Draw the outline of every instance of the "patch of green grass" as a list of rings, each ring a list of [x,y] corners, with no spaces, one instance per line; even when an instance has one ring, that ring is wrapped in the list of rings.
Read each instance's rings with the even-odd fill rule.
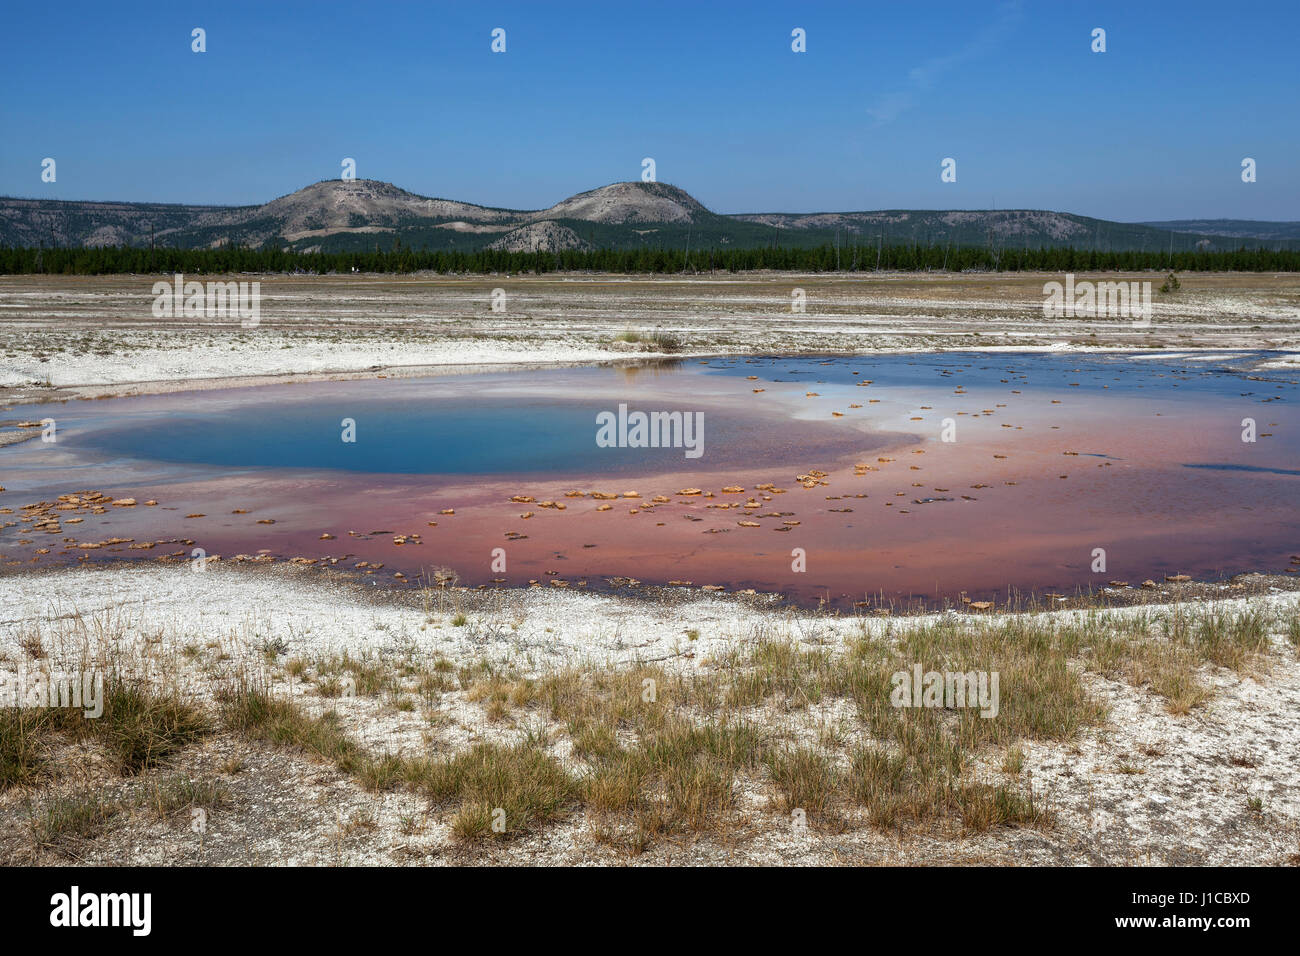
[[[56,847],[70,841],[90,838],[100,833],[110,819],[120,811],[120,807],[103,797],[100,793],[91,791],[64,796],[51,797],[39,803],[29,806],[29,820],[34,842],[40,847]]]
[[[659,330],[644,332],[633,330],[626,330],[614,336],[614,342],[633,344],[642,344],[654,351],[665,353],[671,353],[679,351],[682,347],[681,339],[675,334]]]
[[[863,805],[872,825],[887,828],[944,817],[957,819],[967,828],[1038,822],[1043,819],[1029,794],[1014,786],[985,787],[962,777],[971,754],[991,745],[1010,745],[1024,739],[1068,740],[1104,719],[1106,709],[1086,692],[1070,658],[1078,653],[1078,635],[1019,619],[995,624],[943,621],[883,634],[862,633],[843,654],[819,648],[806,649],[790,641],[765,641],[726,661],[727,701],[737,706],[805,707],[839,697],[852,701],[860,724],[873,741],[847,753],[848,770],[840,770],[834,758],[836,746],[764,752],[780,808],[829,816],[839,802]],[[976,701],[954,709],[895,707],[892,700],[893,676],[919,661],[927,671],[998,673],[1000,681],[997,717],[983,717]],[[1024,753],[1008,751],[1008,764],[1018,774]]]
[[[840,774],[828,754],[816,749],[802,747],[789,750],[774,752],[767,755],[766,762],[779,796],[779,806],[786,812],[802,809],[810,816],[826,814],[840,785]]]
[[[725,698],[730,705],[736,707],[750,706],[773,697],[779,697],[784,707],[801,708],[821,701],[828,691],[828,682],[835,667],[829,654],[822,650],[805,651],[788,641],[766,640],[754,646],[744,658],[731,660],[730,681]]]
[[[300,748],[317,757],[334,763],[341,771],[352,773],[363,765],[364,755],[360,747],[343,732],[337,713],[331,711],[318,716],[310,715],[291,700],[273,695],[267,688],[241,682],[224,689],[218,696],[218,703],[223,724],[231,731],[248,739]]]
[[[1025,756],[1024,751],[1022,747],[1016,745],[1008,748],[1006,752],[1002,766],[1003,772],[1017,777],[1023,771]]]
[[[683,346],[682,340],[676,334],[660,331],[656,331],[643,338],[645,342],[658,352],[669,354],[680,351]]]
[[[0,789],[32,783],[46,766],[48,737],[52,732],[62,729],[64,714],[57,710],[20,707],[8,707],[0,710]]]
[[[84,721],[115,755],[121,772],[133,774],[153,766],[209,731],[209,721],[197,707],[181,698],[179,692],[158,693],[151,690],[142,682],[111,680],[105,683],[104,711],[101,717]]]
[[[1262,610],[1255,608],[1230,614],[1212,606],[1203,612],[1188,625],[1192,632],[1185,640],[1199,659],[1240,672],[1249,667],[1268,647],[1267,617]]]
[[[1184,715],[1213,696],[1211,691],[1200,682],[1192,665],[1175,654],[1167,658],[1165,663],[1154,668],[1149,676],[1150,686],[1154,692],[1166,698],[1166,708],[1172,715]]]
[[[490,836],[507,837],[526,832],[562,816],[579,793],[578,782],[566,772],[556,759],[547,754],[534,741],[526,740],[513,745],[478,743],[468,750],[443,758],[420,761],[408,765],[407,780],[435,804],[457,806],[451,828],[462,840]]]
[[[336,697],[341,696],[346,685],[358,696],[375,697],[394,687],[395,675],[394,670],[380,660],[372,656],[353,657],[346,649],[342,654],[319,658],[313,662],[315,671],[319,676],[318,692],[321,696]]]
[[[960,816],[963,827],[969,831],[981,832],[994,827],[1008,826],[1029,827],[1040,826],[1050,822],[1051,816],[1035,802],[1032,790],[1021,790],[1002,785],[993,786],[985,784],[967,783],[957,788],[954,798],[955,809]]]
[[[31,783],[48,767],[48,755],[57,737],[95,740],[107,748],[122,774],[136,774],[155,765],[209,731],[209,723],[198,707],[182,699],[179,691],[155,691],[143,682],[113,676],[103,682],[102,713],[97,717],[87,717],[83,709],[70,707],[6,708],[0,711],[0,788]]]
[[[355,771],[358,781],[367,789],[373,791],[389,791],[406,780],[408,773],[408,764],[399,756],[388,752],[377,755],[371,755],[357,761]]]
[[[1087,626],[1089,650],[1084,659],[1088,666],[1109,677],[1124,679],[1134,686],[1146,686],[1167,699],[1167,710],[1176,715],[1184,714],[1209,699],[1214,693],[1198,676],[1198,669],[1207,664],[1230,669],[1245,675],[1264,661],[1269,645],[1268,616],[1259,609],[1231,612],[1213,606],[1192,608],[1176,606],[1166,609],[1123,616],[1102,616],[1092,619]]]
[[[217,778],[194,777],[186,774],[174,774],[162,780],[152,783],[147,789],[143,802],[161,819],[179,811],[199,808],[214,810],[226,805],[230,799],[230,791],[224,782]]]

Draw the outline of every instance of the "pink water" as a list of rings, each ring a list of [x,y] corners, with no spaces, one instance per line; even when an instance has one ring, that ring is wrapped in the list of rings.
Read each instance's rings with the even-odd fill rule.
[[[34,441],[0,451],[0,504],[14,510],[0,536],[1,567],[13,568],[73,561],[189,559],[197,547],[228,562],[243,554],[351,570],[389,586],[415,586],[434,567],[453,569],[461,585],[606,588],[611,578],[779,592],[800,603],[1005,598],[1013,591],[1071,591],[1180,573],[1202,578],[1291,567],[1300,544],[1295,383],[1284,376],[1258,381],[1209,366],[1145,360],[986,355],[716,361],[637,375],[605,368],[411,380],[322,383],[41,407],[61,422],[57,446]],[[636,408],[702,412],[706,424],[704,454],[693,461],[676,449],[597,448],[594,411],[615,409],[620,401]],[[440,408],[465,420],[467,397],[476,410],[470,446],[403,452],[410,429],[382,448],[363,446],[389,416],[427,416],[429,434],[438,433]],[[90,488],[141,502],[62,523],[58,533],[31,532],[21,507]],[[519,449],[503,474],[448,467],[501,458],[496,415]],[[359,451],[344,467],[260,463],[277,455],[332,456]],[[353,448],[339,448],[338,421],[354,407],[360,438]],[[167,424],[183,420],[202,438],[166,448]],[[1257,441],[1240,440],[1245,417],[1257,419]],[[445,469],[419,474],[400,470],[416,460]],[[241,446],[254,418],[270,430]],[[523,441],[550,427],[564,430],[552,441]],[[114,538],[133,540],[86,550],[79,545]],[[943,441],[944,419],[954,423],[956,441]],[[1105,569],[1097,572],[1095,548],[1105,551]],[[192,461],[210,446],[217,461]],[[814,471],[826,472],[813,483],[795,480]],[[367,471],[367,455],[385,468]]]

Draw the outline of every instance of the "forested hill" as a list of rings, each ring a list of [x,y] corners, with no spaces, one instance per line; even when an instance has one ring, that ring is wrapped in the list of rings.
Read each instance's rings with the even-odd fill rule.
[[[0,198],[0,247],[105,247],[214,249],[225,246],[310,253],[420,251],[468,254],[482,252],[568,252],[714,249],[718,250],[799,249],[875,247],[985,248],[995,255],[1041,248],[1067,248],[1098,253],[1224,251],[1241,249],[1300,249],[1300,228],[1292,223],[1192,220],[1163,224],[1121,223],[1043,210],[891,210],[863,212],[716,214],[678,187],[663,183],[623,182],[580,193],[543,210],[512,210],[422,196],[373,180],[323,181],[259,206],[209,206]]]

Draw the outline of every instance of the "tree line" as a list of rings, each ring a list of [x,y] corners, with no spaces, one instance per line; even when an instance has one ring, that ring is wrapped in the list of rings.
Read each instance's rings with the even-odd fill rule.
[[[95,275],[121,274],[332,273],[404,273],[485,274],[573,272],[663,274],[772,270],[819,273],[889,271],[1031,271],[1042,272],[1177,271],[1300,272],[1300,250],[1273,250],[1241,247],[1235,250],[1133,251],[1097,251],[1069,247],[1009,248],[913,244],[826,246],[810,248],[781,247],[676,249],[608,249],[522,252],[482,249],[475,251],[422,250],[397,248],[388,251],[308,252],[229,245],[206,249],[115,247],[0,247],[0,274]]]

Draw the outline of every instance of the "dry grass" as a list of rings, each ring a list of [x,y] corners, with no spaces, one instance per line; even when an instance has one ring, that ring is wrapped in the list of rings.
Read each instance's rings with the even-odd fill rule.
[[[46,768],[51,747],[61,739],[82,739],[97,742],[109,752],[121,773],[134,774],[154,766],[210,730],[210,721],[175,689],[158,691],[141,679],[113,676],[103,683],[103,713],[97,717],[87,717],[81,709],[66,707],[21,707],[0,709],[0,788],[33,783]]]
[[[195,705],[183,699],[178,691],[158,693],[141,681],[111,680],[105,686],[105,703],[103,715],[97,719],[82,719],[93,735],[103,741],[115,755],[122,773],[137,773],[156,764],[195,740],[210,729],[210,723]]]
[[[37,779],[46,763],[46,755],[52,734],[62,731],[67,718],[64,712],[50,709],[4,708],[0,713],[0,789],[32,783]]]
[[[63,741],[92,741],[124,778],[156,767],[219,724],[236,737],[300,750],[335,767],[371,792],[402,790],[422,796],[461,842],[515,837],[583,813],[596,839],[636,854],[661,839],[704,836],[722,839],[747,827],[754,814],[796,814],[816,827],[979,832],[992,827],[1052,824],[1026,773],[1025,741],[1070,742],[1106,721],[1106,707],[1088,691],[1089,671],[1159,694],[1170,714],[1183,714],[1211,697],[1207,667],[1249,674],[1267,666],[1274,632],[1299,647],[1297,616],[1175,606],[1120,615],[1097,613],[1059,622],[1047,615],[863,623],[848,640],[824,641],[812,630],[773,626],[691,665],[575,666],[540,674],[487,658],[458,664],[409,652],[263,660],[286,684],[208,659],[191,645],[176,658],[213,681],[213,716],[176,689],[175,674],[151,684],[124,666],[111,667],[102,718],[90,720],[74,709],[0,709],[0,788],[27,786],[57,775],[52,758]],[[34,846],[51,848],[94,837],[122,810],[148,809],[158,819],[193,807],[220,808],[230,795],[216,779],[173,775],[112,798],[100,793],[53,793],[28,805]],[[324,703],[345,678],[357,696],[406,718],[420,699],[431,727],[444,707],[474,707],[486,717],[491,737],[452,748],[426,733],[426,749],[376,753],[347,734],[336,709],[363,702]],[[918,664],[926,671],[998,673],[1001,687],[997,717],[981,717],[978,707],[898,707],[891,700],[894,675]],[[344,826],[348,833],[373,828],[354,818]],[[1141,773],[1141,767],[1123,763],[1119,773]]]
[[[151,783],[141,797],[141,804],[151,810],[157,818],[164,819],[178,812],[199,808],[214,810],[224,806],[230,801],[230,792],[225,783],[216,777],[197,777],[179,773]]]
[[[49,793],[38,799],[30,799],[25,803],[32,846],[37,849],[54,849],[67,852],[80,841],[92,839],[120,817],[142,810],[155,819],[164,820],[178,813],[199,808],[213,812],[230,802],[230,792],[220,779],[195,777],[185,774],[171,774],[161,779],[150,781],[126,791],[112,793],[103,789],[81,790],[68,793]]]
[[[1135,686],[1147,686],[1165,699],[1170,714],[1183,715],[1212,697],[1212,691],[1202,680],[1199,671],[1206,664],[1227,668],[1245,676],[1266,665],[1270,623],[1266,614],[1257,608],[1231,615],[1215,607],[1189,607],[1177,605],[1154,611],[1144,610],[1129,616],[1090,620],[1081,630],[1080,644],[1086,646],[1085,665],[1108,677],[1122,679]]]
[[[91,838],[98,834],[120,810],[119,806],[96,792],[84,792],[63,796],[54,796],[29,807],[29,821],[33,845],[42,848],[58,847],[72,841]]]
[[[953,619],[867,630],[843,647],[805,646],[791,637],[766,637],[734,648],[696,671],[678,672],[654,665],[568,669],[528,678],[484,660],[463,666],[456,672],[462,700],[478,705],[494,725],[534,717],[555,730],[530,731],[515,743],[479,743],[451,756],[368,755],[345,737],[331,714],[308,718],[293,705],[245,690],[233,698],[262,715],[234,723],[257,728],[260,739],[299,746],[337,764],[371,790],[409,787],[452,814],[452,830],[462,840],[525,833],[580,808],[591,818],[599,838],[638,849],[667,834],[720,833],[744,821],[738,794],[745,788],[766,790],[772,810],[787,814],[801,810],[809,821],[841,828],[858,813],[870,825],[889,828],[946,821],[967,830],[1051,822],[1023,774],[1025,740],[1069,741],[1105,721],[1106,709],[1083,686],[1085,669],[1122,677],[1165,697],[1170,712],[1184,712],[1210,696],[1197,671],[1205,663],[1244,671],[1259,664],[1268,645],[1268,623],[1261,614],[1178,609],[1114,620],[1098,615],[1067,625],[1028,615],[989,622]],[[916,663],[926,670],[998,672],[1001,689],[997,717],[982,717],[978,708],[898,708],[891,703],[892,677]],[[817,708],[848,704],[857,732],[822,727],[812,743],[794,742]],[[364,676],[376,693],[394,680],[378,663],[361,664],[343,657],[332,668]],[[972,772],[972,761],[1000,747],[1000,771],[1011,779],[989,784]],[[445,671],[406,664],[402,673],[438,682],[438,693],[450,691]],[[552,732],[567,738],[572,753],[567,764],[552,753]]]
[[[228,730],[245,738],[278,745],[297,747],[316,757],[333,763],[345,772],[354,772],[364,764],[361,748],[343,732],[336,712],[330,711],[318,716],[310,715],[301,707],[287,698],[277,696],[267,686],[246,680],[236,680],[221,690],[217,698],[222,722]]]
[[[407,765],[405,777],[408,783],[427,797],[434,806],[453,806],[455,810],[451,823],[453,833],[462,840],[495,835],[505,837],[524,833],[564,815],[578,793],[577,781],[535,740],[525,740],[511,746],[480,743],[463,752],[442,759],[414,761]]]

